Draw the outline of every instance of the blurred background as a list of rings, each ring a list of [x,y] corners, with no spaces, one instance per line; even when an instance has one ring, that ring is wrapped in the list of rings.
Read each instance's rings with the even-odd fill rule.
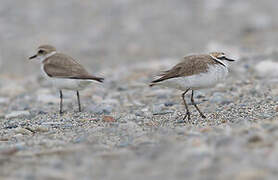
[[[278,41],[277,0],[258,1],[248,0],[205,0],[139,0],[119,0],[115,1],[107,0],[84,0],[80,1],[74,0],[61,1],[51,0],[46,1],[40,0],[1,0],[0,13],[0,50],[1,74],[19,76],[24,73],[29,75],[39,72],[39,66],[28,61],[28,57],[36,52],[36,48],[42,44],[53,44],[58,50],[70,55],[93,70],[106,66],[111,66],[132,63],[136,61],[143,61],[147,62],[152,59],[157,59],[171,57],[181,57],[189,53],[198,53],[221,49],[227,49],[235,52],[239,49],[246,52],[262,52],[275,49]]]

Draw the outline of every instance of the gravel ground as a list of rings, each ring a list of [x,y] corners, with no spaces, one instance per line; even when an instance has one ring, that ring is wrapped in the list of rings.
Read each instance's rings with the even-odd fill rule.
[[[71,0],[65,1],[36,1],[2,0],[0,10],[0,33],[6,36],[0,36],[0,153],[0,179],[122,179],[235,179],[239,180],[274,179],[278,176],[278,60],[278,50],[275,46],[278,42],[278,24],[274,19],[278,14],[276,1],[253,2],[252,0],[240,1],[195,0],[151,1],[122,0],[113,2],[105,0],[92,3],[88,0],[80,2]],[[179,57],[192,52],[206,52],[222,50],[238,61],[231,64],[229,77],[214,88],[195,92],[195,98],[200,108],[207,115],[207,119],[200,118],[193,106],[189,107],[193,114],[191,121],[182,121],[184,110],[179,91],[158,87],[151,88],[147,85],[159,71],[167,69],[179,61]],[[28,61],[26,57],[33,54],[37,45],[42,43],[49,43],[78,59],[93,73],[107,78],[104,84],[94,84],[80,92],[83,112],[79,113],[74,92],[64,91],[64,114],[59,116],[59,92],[41,77],[39,65]]]

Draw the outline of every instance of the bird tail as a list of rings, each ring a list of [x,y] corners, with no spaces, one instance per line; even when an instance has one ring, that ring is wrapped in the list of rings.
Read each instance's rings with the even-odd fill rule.
[[[86,80],[92,80],[97,81],[102,83],[104,80],[105,79],[101,77],[97,77],[95,76],[89,75],[89,76],[75,77],[71,77],[71,79],[75,79]]]
[[[94,80],[102,83],[104,80],[104,78],[100,77],[92,76],[88,79],[93,80]]]
[[[155,86],[157,84],[154,82],[152,82],[148,85],[151,87]]]

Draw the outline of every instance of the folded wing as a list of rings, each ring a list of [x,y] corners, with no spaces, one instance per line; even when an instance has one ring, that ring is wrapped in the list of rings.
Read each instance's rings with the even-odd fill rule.
[[[78,79],[87,80],[94,80],[99,82],[103,82],[104,78],[94,76],[89,74],[84,67],[77,62],[72,58],[63,54],[57,53],[43,61],[44,65],[44,67],[43,65],[44,70],[48,76],[58,78]]]
[[[195,74],[200,74],[198,73],[206,72],[208,68],[209,60],[210,62],[210,58],[204,55],[202,56],[190,56],[184,57],[184,60],[176,65],[171,69],[167,71],[162,72],[162,74],[158,75],[161,77],[151,82],[150,86],[156,85],[154,84],[168,79],[180,77],[191,76]]]

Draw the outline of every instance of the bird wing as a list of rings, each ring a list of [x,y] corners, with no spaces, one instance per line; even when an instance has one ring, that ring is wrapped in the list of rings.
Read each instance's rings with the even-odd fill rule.
[[[78,79],[90,79],[95,80],[101,82],[103,81],[103,78],[93,76],[88,73],[84,67],[77,62],[72,58],[66,55],[58,53],[57,53],[52,56],[44,60],[43,64],[44,64],[43,68],[47,75],[51,77],[61,78]]]
[[[197,56],[193,55],[194,56],[187,56],[182,59],[184,60],[173,67],[173,68],[167,71],[161,72],[163,73],[158,76],[162,76],[161,77],[151,82],[154,83],[160,82],[172,78],[189,76],[196,74],[203,73],[201,72],[206,72],[208,68],[208,63],[210,59],[211,58],[205,55],[201,55]]]

